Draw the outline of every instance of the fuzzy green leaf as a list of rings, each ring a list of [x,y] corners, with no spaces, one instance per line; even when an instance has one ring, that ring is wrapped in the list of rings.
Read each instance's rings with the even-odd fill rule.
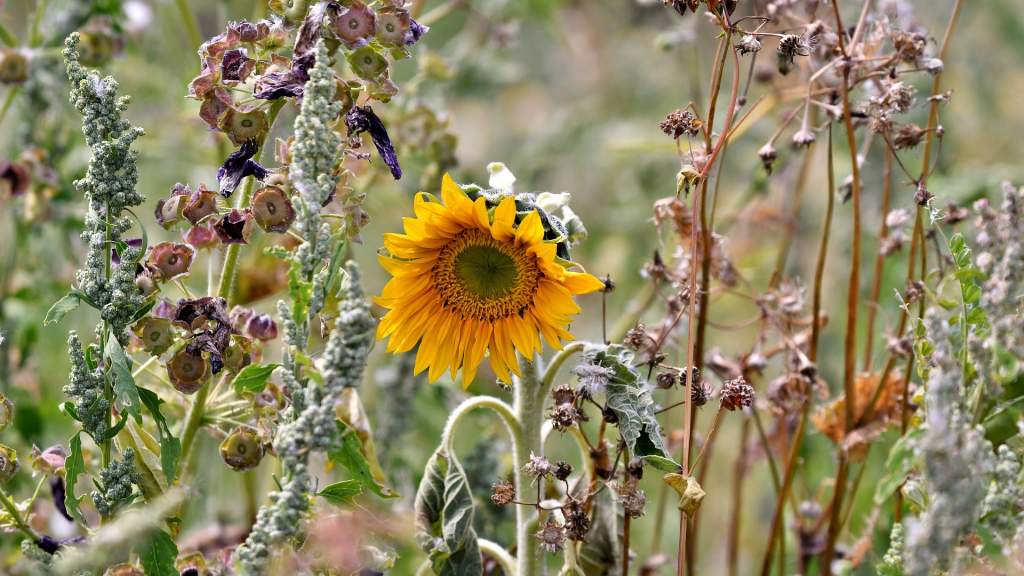
[[[653,399],[641,374],[633,366],[633,353],[621,345],[589,346],[584,352],[585,362],[601,365],[614,370],[614,375],[610,379],[606,389],[606,397],[608,405],[618,418],[620,432],[633,456],[642,458],[655,467],[665,472],[678,473],[681,467],[674,461],[665,448],[661,437],[659,425],[655,416]]]
[[[105,349],[105,355],[111,362],[115,381],[114,390],[115,397],[121,401],[125,408],[138,424],[142,424],[141,411],[141,403],[135,382],[128,364],[128,359],[122,347],[115,337],[110,336],[107,341]]]
[[[336,506],[342,507],[347,504],[354,504],[354,497],[362,493],[361,484],[356,480],[346,480],[329,485],[317,494]]]
[[[171,536],[159,529],[153,533],[144,544],[136,548],[142,568],[147,576],[179,576],[179,571],[175,568],[174,563],[178,553],[178,549]]]
[[[415,498],[415,525],[417,542],[429,556],[433,573],[437,576],[479,575],[482,571],[482,559],[475,531],[472,526],[473,518],[473,498],[463,468],[453,459],[435,452],[428,463]]]
[[[51,307],[46,314],[43,322],[44,326],[54,323],[60,322],[68,313],[79,307],[82,301],[80,294],[76,291],[72,291],[54,304]]]
[[[333,444],[327,451],[328,457],[333,461],[343,466],[350,472],[363,488],[368,490],[382,498],[397,498],[401,496],[378,484],[375,480],[370,466],[361,451],[361,443],[356,433],[342,422],[336,421],[338,433]]]
[[[236,393],[240,394],[245,391],[247,391],[258,394],[265,389],[267,380],[269,379],[275,369],[281,366],[280,364],[270,364],[263,366],[252,364],[242,369],[234,379],[232,384]]]
[[[65,462],[66,473],[65,478],[66,488],[64,505],[67,511],[70,515],[79,521],[83,526],[88,526],[80,510],[80,504],[83,497],[75,497],[75,488],[77,483],[78,475],[85,473],[85,467],[82,449],[81,432],[77,432],[71,439],[69,444],[70,448],[70,453]]]

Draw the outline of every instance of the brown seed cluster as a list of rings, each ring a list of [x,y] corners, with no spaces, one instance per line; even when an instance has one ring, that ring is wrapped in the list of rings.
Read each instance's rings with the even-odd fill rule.
[[[722,407],[730,411],[734,411],[738,408],[748,407],[752,406],[755,394],[753,388],[741,377],[734,380],[727,381],[721,392],[720,402]]]
[[[678,110],[667,115],[665,120],[660,123],[660,127],[665,134],[677,139],[683,136],[693,137],[698,135],[703,122],[695,117],[691,112]]]

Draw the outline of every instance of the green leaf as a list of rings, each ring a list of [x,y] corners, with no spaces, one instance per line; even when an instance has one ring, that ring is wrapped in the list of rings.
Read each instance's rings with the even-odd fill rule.
[[[179,576],[179,571],[175,568],[174,563],[178,553],[178,549],[171,536],[161,529],[152,533],[147,542],[135,549],[146,576]]]
[[[133,315],[128,325],[133,324],[139,320],[144,317],[154,308],[156,304],[156,300],[154,299],[147,303],[134,314]]]
[[[112,335],[107,340],[105,350],[106,357],[111,361],[114,377],[114,393],[116,398],[121,400],[126,409],[138,424],[142,424],[141,411],[141,403],[131,370],[128,365],[128,359],[117,338]]]
[[[354,503],[354,497],[362,493],[361,484],[356,480],[346,480],[329,485],[317,494],[336,506],[341,506]]]
[[[289,269],[287,286],[289,295],[292,300],[292,316],[295,321],[304,323],[307,319],[308,311],[308,306],[312,293],[313,284],[300,279],[300,275],[301,265],[297,262],[292,262],[291,268]]]
[[[586,536],[587,540],[582,544],[579,554],[579,564],[586,574],[609,574],[621,566],[622,537],[618,530],[620,521],[618,511],[620,507],[613,501],[609,490],[601,490],[593,499],[593,508],[591,514],[592,522],[591,527]]]
[[[589,346],[584,352],[585,361],[613,369],[614,373],[606,388],[606,398],[608,405],[618,418],[620,431],[633,457],[640,457],[663,472],[679,473],[680,467],[672,458],[664,447],[654,409],[654,401],[641,374],[633,366],[633,353],[619,344],[609,346]]]
[[[81,422],[81,419],[77,413],[76,405],[70,401],[65,401],[58,406],[59,410],[67,415],[71,416],[75,420]]]
[[[334,292],[333,287],[340,273],[342,261],[344,260],[344,254],[347,248],[348,244],[347,240],[336,243],[331,255],[325,282],[324,281],[325,292],[329,294]],[[333,235],[330,241],[335,241],[340,234]],[[340,287],[338,293],[340,296]]]
[[[415,526],[417,542],[424,551],[428,553],[433,573],[438,576],[478,575],[482,573],[482,558],[473,524],[473,498],[465,473],[456,460],[435,452],[427,465],[415,499]]]
[[[270,364],[263,366],[251,364],[241,370],[235,377],[233,381],[233,387],[236,393],[240,394],[245,391],[252,392],[258,394],[265,389],[267,380],[269,379],[275,369],[282,366],[279,364]]]
[[[141,387],[136,387],[142,402],[153,417],[157,425],[160,447],[161,468],[166,478],[168,487],[173,484],[181,454],[181,445],[179,439],[173,436],[167,423],[159,408],[164,402],[156,393]]]
[[[77,483],[78,475],[85,473],[85,467],[82,449],[81,432],[77,432],[70,440],[70,454],[65,462],[66,473],[65,476],[66,488],[64,504],[67,512],[84,526],[88,527],[80,509],[80,503],[84,497],[75,497],[75,488]]]
[[[914,454],[914,442],[922,433],[921,428],[915,428],[896,441],[891,448],[886,463],[887,475],[878,483],[874,496],[874,501],[878,506],[889,500],[895,492],[906,480],[916,461]]]
[[[81,297],[77,291],[72,291],[54,304],[51,307],[46,314],[43,322],[44,326],[54,323],[60,322],[68,313],[80,306],[82,301]]]
[[[327,452],[329,459],[343,466],[350,472],[363,488],[367,489],[382,498],[397,498],[401,496],[378,484],[375,480],[370,466],[361,451],[361,443],[355,432],[342,422],[336,421],[338,432],[334,442]]]

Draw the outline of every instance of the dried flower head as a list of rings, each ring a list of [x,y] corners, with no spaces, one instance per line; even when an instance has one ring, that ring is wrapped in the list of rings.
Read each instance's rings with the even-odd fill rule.
[[[559,461],[555,463],[553,475],[558,481],[566,481],[573,471],[573,467],[565,461]]]
[[[735,45],[736,49],[743,55],[759,52],[761,49],[761,43],[757,35],[753,34],[745,34],[740,41],[740,42]]]
[[[193,247],[187,244],[180,244],[168,242],[163,242],[153,246],[145,264],[147,268],[153,272],[162,282],[170,282],[188,276],[196,255]]]
[[[515,499],[515,489],[511,481],[511,474],[506,478],[499,478],[499,482],[492,484],[491,489],[493,493],[491,497],[492,502],[498,506],[504,506],[512,503]]]
[[[721,392],[720,402],[722,407],[730,411],[733,411],[739,408],[752,406],[754,399],[754,390],[742,377],[726,382]]]
[[[761,161],[766,174],[770,176],[772,173],[774,162],[778,159],[778,154],[776,149],[770,142],[761,148],[758,152],[759,157]]]
[[[248,239],[254,230],[252,212],[247,208],[243,211],[233,208],[230,212],[219,219],[214,223],[213,228],[223,244],[248,244]]]
[[[637,488],[634,481],[626,484],[619,484],[615,486],[626,514],[632,518],[637,518],[645,514],[646,498],[644,491]]]
[[[577,394],[584,399],[591,399],[598,394],[604,392],[609,380],[614,374],[614,370],[610,368],[598,364],[582,363],[572,370],[577,377],[579,382],[577,389]]]
[[[531,451],[531,456],[527,463],[523,465],[522,472],[527,475],[537,478],[544,477],[553,474],[555,470],[554,466],[546,457],[536,457]]]
[[[600,279],[604,286],[600,291],[606,294],[614,292],[616,285],[609,274],[605,277]]]
[[[681,377],[675,372],[662,372],[657,375],[655,382],[655,387],[658,389],[668,389],[673,387],[681,381]]]
[[[784,62],[787,68],[783,74],[788,73],[788,67],[793,65],[795,56],[808,56],[812,52],[814,44],[818,41],[815,37],[811,37],[807,38],[801,35],[793,34],[787,34],[780,38],[777,50],[780,64],[780,73]]]
[[[217,197],[217,193],[206,188],[205,184],[200,184],[200,188],[190,194],[185,201],[187,202],[181,213],[193,226],[197,225],[218,214],[219,212]],[[184,189],[185,193],[189,192],[187,185]],[[172,191],[172,199],[175,198]]]
[[[251,201],[252,212],[257,225],[265,231],[281,234],[287,233],[296,216],[291,201],[286,193],[280,187],[268,186],[257,191]]]
[[[712,391],[710,386],[703,381],[699,381],[691,386],[691,401],[693,405],[700,407],[704,406],[711,399]]]
[[[540,548],[553,554],[565,549],[566,532],[563,526],[559,526],[556,522],[543,522],[539,531],[531,536],[540,540]]]
[[[638,319],[633,328],[629,329],[623,341],[623,345],[632,349],[636,350],[642,347],[646,338],[645,326]]]
[[[565,519],[564,527],[568,538],[574,540],[583,540],[591,526],[591,521],[584,509],[582,501],[570,499],[563,508],[562,512]]]
[[[684,135],[690,137],[697,136],[703,123],[698,119],[695,118],[691,112],[687,111],[682,112],[678,110],[667,115],[665,120],[660,123],[660,127],[665,134],[677,139]]]

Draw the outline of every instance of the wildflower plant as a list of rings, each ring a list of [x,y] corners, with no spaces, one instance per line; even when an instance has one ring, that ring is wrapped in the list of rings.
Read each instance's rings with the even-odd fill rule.
[[[1000,196],[960,205],[942,145],[967,123],[941,125],[955,94],[944,75],[964,1],[952,0],[946,34],[935,38],[908,1],[672,0],[601,7],[486,4],[461,0],[272,0],[257,7],[253,20],[220,21],[217,34],[205,40],[187,1],[173,3],[199,64],[174,90],[209,141],[211,161],[169,180],[147,206],[129,103],[114,79],[86,69],[115,61],[146,34],[129,17],[149,4],[71,0],[55,8],[39,1],[25,34],[12,34],[0,15],[0,122],[21,119],[10,156],[0,159],[0,207],[10,214],[16,246],[48,225],[79,269],[43,318],[45,336],[87,316],[95,332],[70,331],[60,413],[74,433],[45,448],[16,444],[41,417],[27,399],[31,331],[7,328],[43,270],[60,271],[59,261],[25,275],[17,248],[0,272],[0,530],[20,535],[20,557],[0,541],[0,571],[107,576],[328,574],[543,575],[560,563],[559,575],[703,573],[932,575],[1020,571],[1024,535],[1023,408],[1024,189],[1005,183]],[[560,57],[504,68],[520,17],[534,30],[557,28],[570,43],[588,35],[620,48],[612,18],[576,18],[629,13],[630,75],[653,78],[634,63],[641,31],[660,26],[657,49],[693,57],[691,103],[644,85],[644,98],[664,97],[661,112],[638,106],[640,147],[606,134],[603,98],[532,100],[546,73],[566,74]],[[497,89],[526,81],[529,116],[561,146],[580,148],[596,125],[617,158],[579,175],[543,145],[534,128],[497,133],[517,150],[516,173],[577,177],[571,193],[529,192],[505,163],[459,167],[457,132],[468,127],[436,106],[466,91],[509,118],[487,118],[498,127],[523,120]],[[50,101],[56,42],[65,37],[64,67],[90,159],[82,167]],[[386,205],[408,216],[370,237],[370,213]],[[454,37],[430,40],[429,27],[465,10]],[[465,445],[479,407],[501,422]],[[432,422],[442,430],[439,439],[409,433]],[[603,237],[609,225],[624,230],[617,243]],[[558,107],[560,121],[550,129],[546,107]],[[595,260],[616,274],[592,275]],[[677,65],[662,57],[654,75]],[[610,57],[599,81],[619,65]],[[986,186],[969,174],[972,194]]]

